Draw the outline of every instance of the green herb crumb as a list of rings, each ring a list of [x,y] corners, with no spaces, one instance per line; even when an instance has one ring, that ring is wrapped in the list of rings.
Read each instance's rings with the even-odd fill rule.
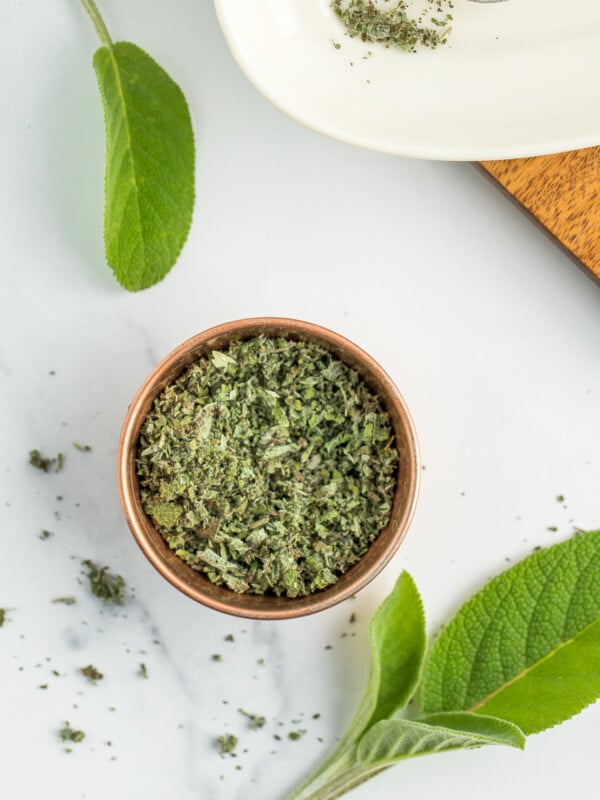
[[[29,463],[36,468],[46,473],[53,471],[57,473],[60,472],[64,464],[64,455],[59,452],[56,457],[52,458],[43,456],[39,450],[34,449],[29,452]]]
[[[264,716],[257,715],[247,711],[241,708],[237,708],[239,712],[250,720],[250,726],[253,731],[261,729],[265,725],[267,720]]]
[[[306,729],[297,729],[299,730],[291,731],[287,734],[289,739],[294,741],[298,740],[303,736],[305,735],[306,731]]]
[[[99,680],[103,679],[104,675],[96,668],[91,664],[79,670],[91,683],[95,683]]]
[[[70,726],[69,722],[65,722],[64,726],[59,731],[59,736],[63,742],[69,741],[71,742],[80,743],[85,737],[84,731],[74,729]]]
[[[57,597],[52,600],[52,604],[59,604],[72,605],[76,603],[76,598],[73,596],[65,596],[63,597]]]
[[[146,664],[142,662],[139,666],[139,674],[142,678],[147,679],[149,678],[148,670]]]
[[[81,444],[77,442],[73,441],[72,444],[76,449],[82,452],[90,452],[93,448],[89,445],[85,444]]]
[[[232,734],[226,734],[217,738],[217,742],[219,746],[220,752],[222,755],[229,754],[233,755],[238,743],[238,738]]]
[[[125,582],[122,576],[110,573],[107,566],[100,567],[90,560],[86,560],[81,563],[88,569],[88,577],[92,594],[101,599],[106,603],[114,603],[122,605],[125,599]]]

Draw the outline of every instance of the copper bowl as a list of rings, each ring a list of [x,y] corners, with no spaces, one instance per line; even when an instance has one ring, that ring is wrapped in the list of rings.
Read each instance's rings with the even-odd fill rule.
[[[315,324],[284,318],[253,318],[227,323],[210,329],[191,338],[172,351],[148,376],[130,405],[121,433],[118,456],[118,482],[122,507],[128,524],[139,546],[157,571],[175,587],[196,601],[217,610],[242,617],[262,619],[281,619],[302,616],[326,609],[352,596],[368,584],[388,563],[405,537],[415,509],[419,480],[419,455],[414,426],[404,400],[388,375],[369,355],[347,339]],[[332,586],[308,596],[294,599],[269,595],[238,594],[227,588],[213,584],[201,573],[188,566],[170,549],[142,508],[135,466],[135,459],[140,430],[155,398],[187,368],[201,356],[214,349],[223,349],[236,340],[250,338],[260,334],[312,341],[327,349],[358,372],[369,387],[381,397],[392,419],[399,456],[398,478],[390,522],[380,533],[365,555]]]

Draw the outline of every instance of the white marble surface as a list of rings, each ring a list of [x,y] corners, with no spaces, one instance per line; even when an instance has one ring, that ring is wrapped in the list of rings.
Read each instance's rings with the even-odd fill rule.
[[[0,362],[0,607],[12,609],[0,633],[0,739],[2,795],[13,798],[163,800],[281,800],[342,731],[358,698],[368,667],[367,620],[402,568],[409,569],[421,587],[432,631],[484,580],[533,548],[600,524],[600,289],[469,165],[407,161],[352,149],[305,130],[274,110],[244,79],[227,51],[208,0],[102,2],[114,38],[130,38],[150,51],[181,82],[190,101],[198,138],[197,204],[193,229],[179,264],[162,284],[136,296],[119,289],[104,263],[101,233],[103,137],[101,110],[90,59],[97,42],[78,2],[45,3],[5,0],[0,13],[0,56],[3,104],[0,143],[2,266]],[[230,618],[196,605],[164,582],[143,558],[121,517],[115,482],[115,450],[127,403],[153,364],[184,338],[221,321],[262,314],[302,317],[338,330],[368,350],[394,376],[416,419],[425,467],[420,502],[411,532],[392,565],[353,602],[308,619],[263,624]],[[477,798],[588,796],[594,787],[600,705],[558,728],[529,740],[525,753],[492,749],[413,760],[356,789],[354,800]],[[116,612],[99,604],[81,581],[82,557],[105,563],[128,579],[128,603]],[[63,472],[46,476],[26,464],[29,449],[68,453]],[[239,734],[243,751],[237,759],[220,759],[213,738],[228,731]],[[64,719],[86,731],[86,739],[67,755],[56,734]],[[236,709],[241,706],[269,717],[264,730],[251,732]],[[99,685],[89,685],[77,671],[90,662],[106,673]],[[76,594],[76,606],[52,605],[52,597]],[[358,615],[354,636],[343,637],[351,611]],[[295,728],[308,729],[300,742],[285,738]],[[72,440],[92,445],[90,454],[74,450]],[[148,665],[148,681],[138,675],[140,661]],[[43,528],[55,534],[44,542],[37,537]]]

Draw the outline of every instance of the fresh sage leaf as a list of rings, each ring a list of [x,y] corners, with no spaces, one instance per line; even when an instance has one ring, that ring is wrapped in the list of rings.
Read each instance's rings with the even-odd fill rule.
[[[419,683],[423,666],[426,644],[425,618],[421,598],[413,578],[404,570],[399,577],[392,591],[376,611],[369,624],[369,634],[371,653],[371,666],[364,694],[351,726],[357,734],[380,720],[388,718],[404,707],[412,697]]]
[[[536,552],[497,577],[465,604],[439,637],[428,659],[423,681],[423,707],[426,712],[468,710],[509,720],[517,725],[527,734],[538,732],[560,723],[576,714],[600,697],[600,530],[581,534],[547,549]]]
[[[104,231],[106,258],[120,284],[132,291],[148,288],[162,279],[174,265],[185,242],[191,224],[194,201],[194,175],[195,147],[190,113],[183,92],[167,73],[142,49],[128,41],[113,43],[93,0],[82,0],[104,45],[95,52],[93,62],[103,103],[106,138]]]
[[[418,721],[405,719],[381,720],[368,730],[360,740],[357,750],[357,760],[364,765],[389,765],[409,757],[455,749],[473,748],[491,744],[512,746],[522,749],[525,743],[525,737],[518,727],[504,720],[466,713],[462,713],[435,715]]]
[[[306,790],[312,791],[321,784],[328,784],[329,776],[344,771],[355,759],[356,743],[367,728],[380,720],[392,715],[407,704],[419,684],[424,660],[426,641],[425,618],[421,598],[412,577],[405,570],[398,578],[392,591],[376,611],[369,624],[369,635],[371,651],[371,665],[366,687],[356,712],[347,730],[337,746],[316,772],[311,775],[292,797],[302,799]]]
[[[110,47],[99,47],[93,59],[104,106],[106,141],[104,233],[107,260],[119,282],[127,289],[135,291],[149,287],[162,279],[175,263],[186,240],[191,223],[194,200],[194,140],[190,114],[183,94],[177,85],[153,59],[136,45],[126,42],[118,42]]]
[[[394,589],[372,619],[370,629],[372,664],[366,691],[351,724],[333,753],[287,800],[334,800],[393,764],[414,755],[500,744],[523,749],[526,735],[564,721],[600,696],[600,530],[577,535],[568,541],[532,555],[492,581],[460,610],[438,639],[423,670],[424,618],[419,594],[408,573],[402,573]],[[421,678],[424,715],[419,719],[390,719],[410,698]]]
[[[293,794],[291,800],[334,800],[377,774],[401,761],[411,757],[457,749],[471,749],[487,745],[505,745],[523,749],[526,738],[517,726],[504,720],[466,712],[455,712],[446,714],[432,715],[417,721],[405,719],[381,720],[369,727],[358,743],[348,750],[344,756],[318,780],[314,780],[300,792]]]

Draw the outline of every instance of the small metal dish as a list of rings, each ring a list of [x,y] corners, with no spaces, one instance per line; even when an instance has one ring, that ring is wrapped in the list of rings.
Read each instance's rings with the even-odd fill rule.
[[[128,524],[138,544],[153,566],[175,587],[196,601],[219,611],[243,617],[261,619],[285,619],[311,614],[328,608],[352,596],[369,583],[388,563],[405,537],[415,509],[419,482],[419,455],[414,426],[404,400],[388,375],[373,359],[353,343],[338,334],[314,324],[285,318],[253,318],[227,323],[210,329],[187,340],[163,359],[147,378],[131,403],[121,432],[118,455],[118,482],[122,507]],[[238,594],[225,587],[215,585],[206,577],[183,562],[168,546],[142,508],[135,465],[136,451],[141,428],[155,398],[189,366],[203,355],[215,349],[224,349],[235,340],[250,338],[261,334],[313,341],[327,349],[358,372],[367,385],[381,397],[392,419],[399,456],[398,478],[390,523],[378,536],[362,559],[340,578],[333,586],[305,597],[294,599],[269,595]]]

